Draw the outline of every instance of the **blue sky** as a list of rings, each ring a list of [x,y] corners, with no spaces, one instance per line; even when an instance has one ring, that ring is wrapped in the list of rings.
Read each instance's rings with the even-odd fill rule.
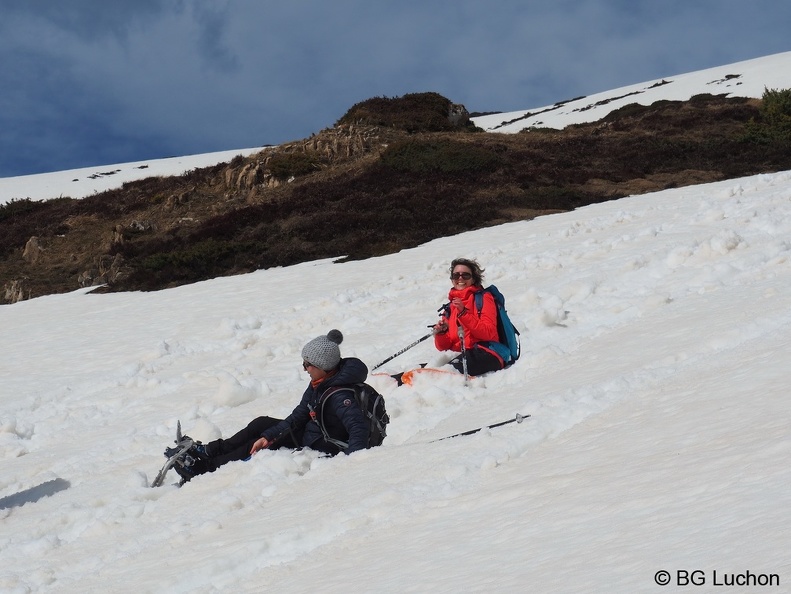
[[[791,19],[791,4],[782,0],[658,0],[448,1],[289,0],[216,0],[200,3],[187,0],[68,0],[0,0],[0,177],[275,144],[307,137],[332,125],[355,103],[376,96],[392,97],[414,92],[435,91],[475,112],[527,109],[622,86],[791,50],[787,27]]]

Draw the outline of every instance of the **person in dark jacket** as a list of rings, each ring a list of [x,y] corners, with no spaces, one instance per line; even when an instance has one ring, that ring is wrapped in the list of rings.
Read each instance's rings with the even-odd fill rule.
[[[288,417],[281,419],[264,416],[258,417],[228,439],[220,439],[204,444],[197,442],[174,467],[183,479],[188,481],[195,475],[212,472],[222,465],[232,461],[245,459],[263,449],[295,448],[310,448],[334,456],[342,451],[348,454],[368,447],[368,424],[352,393],[343,389],[365,381],[368,373],[366,365],[358,358],[341,358],[339,346],[344,337],[339,330],[331,330],[327,335],[316,337],[302,348],[303,369],[310,375],[310,382],[299,403]],[[318,416],[323,399],[323,428]],[[347,443],[348,447],[342,449],[336,441]],[[170,448],[164,453],[173,452],[175,448]]]

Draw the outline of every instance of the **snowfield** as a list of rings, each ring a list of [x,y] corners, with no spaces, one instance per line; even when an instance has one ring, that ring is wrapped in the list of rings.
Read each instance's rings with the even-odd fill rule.
[[[281,590],[464,592],[636,592],[653,590],[655,572],[689,570],[775,574],[791,580],[789,494],[791,444],[787,397],[791,334],[791,172],[661,192],[443,239],[392,256],[342,264],[316,262],[152,293],[92,295],[83,290],[1,307],[2,373],[0,590],[11,592],[248,592]],[[459,375],[399,387],[378,375],[371,380],[386,396],[393,423],[382,448],[326,460],[310,452],[265,452],[197,478],[183,487],[148,488],[180,418],[186,432],[202,440],[230,434],[259,414],[286,415],[307,384],[299,353],[304,342],[337,326],[347,335],[341,351],[374,365],[420,336],[447,291],[447,263],[459,254],[477,256],[508,299],[509,312],[522,331],[523,357],[510,369],[463,385]],[[384,366],[390,372],[442,357],[425,341]],[[436,438],[510,418],[519,412],[531,418],[471,436],[430,443]]]
[[[729,97],[741,97],[760,98],[766,89],[791,89],[791,52],[777,54],[684,74],[666,77],[578,98],[568,98],[553,105],[534,109],[475,117],[475,124],[489,132],[515,133],[530,127],[547,127],[560,129],[569,125],[597,121],[616,109],[635,103],[649,105],[660,100],[685,101],[698,94],[725,95]]]
[[[565,213],[449,237],[389,256],[339,264],[326,260],[213,280],[159,292],[97,295],[86,289],[0,307],[0,591],[12,593],[155,592],[501,592],[616,593],[671,591],[788,591],[791,580],[791,420],[787,398],[791,348],[791,171],[641,195]],[[522,333],[522,357],[512,368],[464,384],[460,375],[418,379],[411,388],[374,375],[369,381],[385,395],[392,421],[383,447],[327,460],[311,452],[265,451],[176,488],[174,471],[161,489],[149,488],[180,420],[186,433],[203,441],[230,435],[258,414],[287,415],[308,382],[299,353],[305,342],[336,327],[344,332],[343,356],[358,356],[371,367],[425,334],[449,288],[448,264],[458,256],[476,257],[506,297],[509,314]],[[391,372],[445,360],[426,340],[383,366]],[[518,412],[529,418],[470,436],[434,441],[454,433],[513,418]]]

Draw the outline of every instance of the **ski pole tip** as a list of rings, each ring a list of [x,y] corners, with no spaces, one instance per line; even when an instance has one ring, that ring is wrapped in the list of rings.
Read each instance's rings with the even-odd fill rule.
[[[516,415],[516,421],[517,423],[521,423],[524,419],[524,416],[518,413]]]

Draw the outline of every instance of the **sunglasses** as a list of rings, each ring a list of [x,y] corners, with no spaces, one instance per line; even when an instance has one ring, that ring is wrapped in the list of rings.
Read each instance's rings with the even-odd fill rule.
[[[469,280],[472,278],[472,274],[467,272],[455,272],[451,274],[451,279],[454,280],[462,279],[465,280]]]
[[[309,367],[313,366],[312,364],[306,361],[303,361],[303,368],[306,372],[307,371]]]

